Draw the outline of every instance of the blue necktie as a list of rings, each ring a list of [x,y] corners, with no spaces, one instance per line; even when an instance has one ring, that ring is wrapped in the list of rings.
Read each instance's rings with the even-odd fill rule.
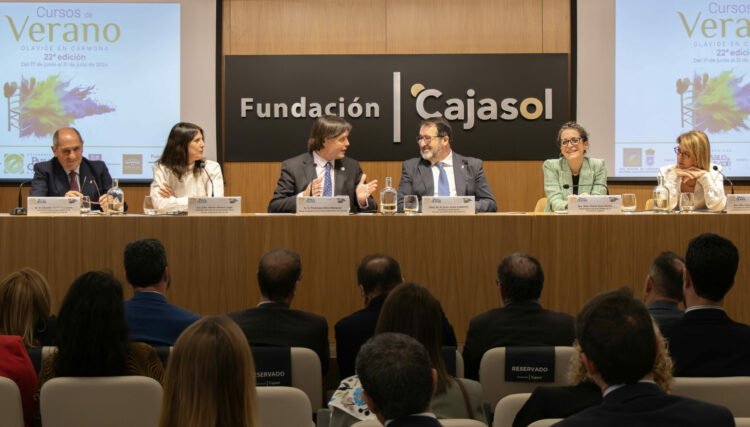
[[[446,172],[443,166],[443,162],[439,162],[437,165],[440,171],[439,175],[438,186],[438,196],[450,196],[450,189],[448,180]]]
[[[324,184],[323,195],[325,197],[331,197],[332,195],[332,191],[331,168],[331,164],[329,161],[325,166],[326,168],[324,180]]]

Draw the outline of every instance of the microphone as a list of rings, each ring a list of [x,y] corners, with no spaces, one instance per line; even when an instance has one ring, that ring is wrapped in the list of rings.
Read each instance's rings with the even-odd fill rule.
[[[608,186],[604,184],[594,183],[593,182],[592,186],[600,186],[605,188],[607,196],[609,193]],[[563,189],[567,190],[571,188],[571,186],[572,185],[567,184],[563,184]],[[581,186],[579,185],[575,185],[577,186],[572,186],[573,188],[576,188]]]
[[[200,164],[200,166],[204,172],[207,176],[211,184],[211,197],[214,197],[214,184],[212,179],[206,169],[206,163],[205,161],[201,161]]]
[[[719,168],[718,165],[714,165],[712,169],[720,174],[723,178],[725,180],[729,182],[731,187],[731,194],[735,194],[734,186],[732,181],[725,175],[723,173]]]
[[[30,181],[32,180],[28,180],[26,181],[22,181],[19,186],[18,195],[18,203],[17,207],[13,209],[10,213],[10,215],[17,215],[21,216],[23,215],[27,215],[27,210],[23,207],[22,198],[22,188],[24,184],[32,182]]]

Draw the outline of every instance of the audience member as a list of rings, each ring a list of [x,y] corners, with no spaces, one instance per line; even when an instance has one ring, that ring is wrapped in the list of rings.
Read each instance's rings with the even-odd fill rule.
[[[316,352],[320,359],[323,375],[327,371],[329,355],[328,326],[325,318],[316,314],[290,309],[298,284],[302,277],[302,268],[299,255],[293,250],[285,248],[276,248],[264,254],[260,261],[257,274],[261,295],[261,299],[256,307],[232,313],[227,315],[240,326],[251,346],[275,346],[306,347]]]
[[[437,371],[431,367],[430,356],[424,346],[417,340],[407,335],[399,333],[382,333],[369,340],[362,348],[357,358],[356,368],[363,387],[362,396],[380,422],[391,427],[410,426],[440,427],[435,414],[431,412],[430,401],[438,386]]]
[[[125,316],[128,322],[131,340],[144,342],[156,346],[172,346],[183,330],[197,320],[200,316],[169,303],[166,297],[166,292],[170,287],[171,281],[165,248],[159,240],[153,239],[143,239],[127,244],[124,253],[124,266],[128,282],[133,286],[134,294],[132,298],[124,303]]]
[[[473,418],[487,423],[482,408],[482,387],[477,381],[453,378],[448,375],[442,353],[443,317],[440,302],[425,288],[413,282],[397,286],[390,292],[383,306],[376,328],[376,335],[387,332],[404,333],[416,339],[427,349],[431,363],[437,374],[436,390],[431,406],[438,418]],[[361,397],[362,388],[358,376],[343,379],[328,405],[332,410],[330,422],[331,427],[349,426],[361,420],[375,418]]]
[[[403,282],[400,266],[396,260],[387,255],[381,254],[373,254],[365,257],[360,264],[357,271],[358,282],[366,307],[338,321],[335,326],[336,347],[337,351],[336,355],[341,379],[354,375],[354,367],[355,359],[360,347],[374,334],[377,321],[384,302],[388,294],[394,287]],[[456,336],[453,328],[444,315],[443,318],[443,346],[457,346]]]
[[[98,271],[90,271],[77,278],[70,287],[60,309],[56,339],[57,351],[43,360],[39,376],[39,389],[51,378],[62,376],[82,377],[134,375],[148,376],[162,383],[163,371],[162,364],[154,349],[147,344],[128,341],[128,328],[123,309],[123,293],[121,284],[109,273]]]
[[[683,291],[687,308],[682,319],[662,329],[665,337],[670,341],[670,351],[675,361],[675,376],[705,377],[750,376],[750,326],[732,321],[723,309],[724,297],[734,284],[739,261],[739,254],[735,245],[729,240],[719,235],[707,233],[698,236],[690,241],[685,258],[684,280]]]
[[[479,379],[479,368],[482,357],[487,350],[497,347],[518,346],[570,346],[574,339],[574,326],[573,317],[568,314],[543,309],[539,299],[543,287],[544,277],[542,267],[536,259],[526,254],[514,253],[504,258],[497,268],[497,283],[503,307],[497,308],[478,315],[471,319],[463,352],[466,378]]]
[[[252,356],[246,339],[236,323],[224,316],[204,317],[190,326],[179,337],[170,356],[164,383],[164,394],[159,427],[221,426],[248,427],[259,426],[255,387],[255,369]]]
[[[24,342],[20,336],[14,335],[0,335],[0,376],[8,378],[14,381],[19,389],[21,398],[24,423],[26,427],[32,426],[34,422],[35,404],[34,399],[34,395],[37,389],[37,376],[24,344]]]
[[[668,395],[655,384],[653,371],[657,354],[661,351],[651,316],[645,306],[634,298],[628,287],[602,293],[589,300],[576,318],[576,335],[582,349],[581,358],[590,376],[602,391],[603,399],[601,404],[584,410],[565,419],[558,426],[662,426],[734,426],[734,420],[730,411],[723,407],[683,397]]]
[[[42,274],[31,268],[24,268],[5,277],[0,284],[0,334],[7,335],[17,335],[22,338],[24,344],[27,348],[51,345],[54,338],[57,320],[55,316],[51,314],[51,306],[50,289],[47,281]]]
[[[684,313],[677,305],[684,300],[682,289],[683,281],[684,259],[675,253],[667,251],[660,254],[651,264],[645,283],[643,295],[643,301],[652,316],[660,328],[664,327],[682,318]]]

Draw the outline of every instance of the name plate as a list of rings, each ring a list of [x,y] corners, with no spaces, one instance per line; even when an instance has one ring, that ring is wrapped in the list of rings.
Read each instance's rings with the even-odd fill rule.
[[[435,197],[427,196],[422,197],[422,214],[429,215],[475,215],[475,196],[439,196]]]
[[[188,200],[188,216],[211,216],[220,215],[237,216],[241,215],[241,197],[190,197]]]
[[[568,197],[568,214],[590,214],[613,213],[621,213],[622,200],[620,195],[605,195],[583,196],[576,196],[572,195]]]
[[[80,205],[80,197],[27,197],[27,214],[30,216],[40,215],[55,216],[81,216]]]
[[[737,214],[742,213],[750,213],[750,194],[731,194],[726,196],[727,197],[726,208],[727,213],[733,213]]]
[[[348,215],[350,211],[350,202],[348,196],[316,197],[300,196],[302,197],[297,197],[297,204],[296,215]]]

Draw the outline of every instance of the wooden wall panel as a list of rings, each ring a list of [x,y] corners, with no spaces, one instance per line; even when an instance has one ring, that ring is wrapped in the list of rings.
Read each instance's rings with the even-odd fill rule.
[[[569,53],[571,48],[570,13],[570,0],[543,0],[542,16],[543,42],[543,47],[542,51],[545,53]]]

